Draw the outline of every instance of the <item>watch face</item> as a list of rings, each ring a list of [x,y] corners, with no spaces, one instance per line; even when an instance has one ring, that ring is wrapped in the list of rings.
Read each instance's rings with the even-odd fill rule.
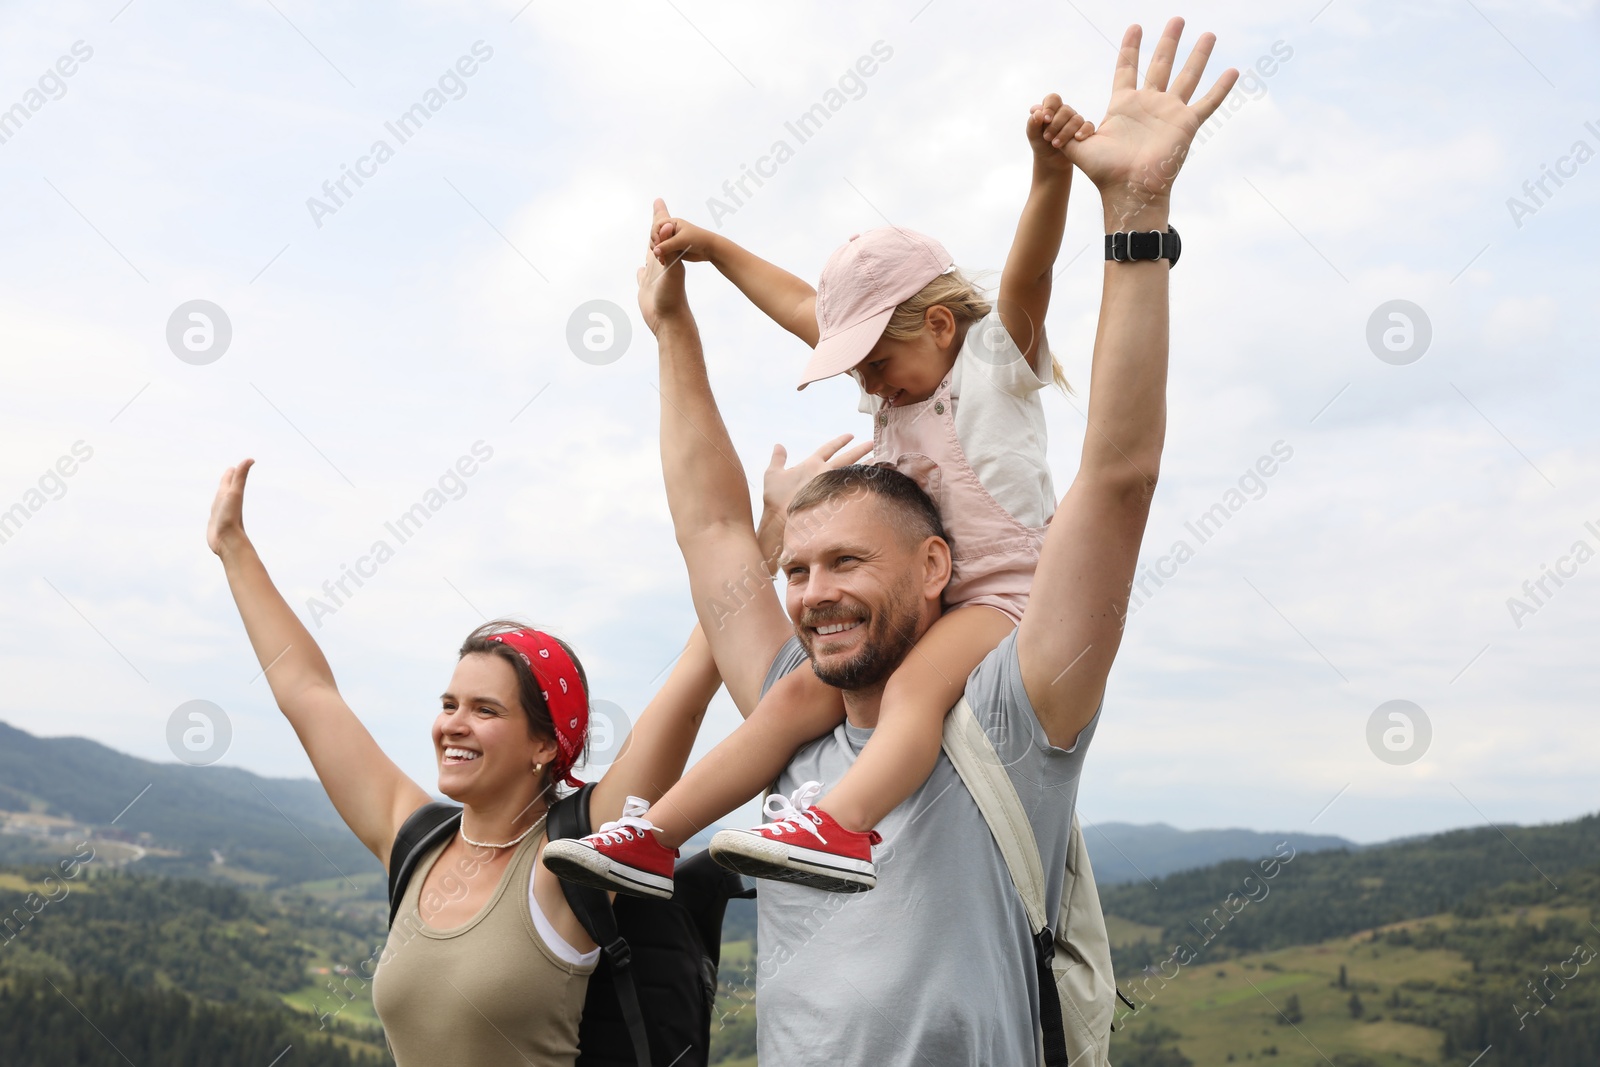
[[[1161,231],[1150,231],[1132,231],[1128,233],[1128,257],[1133,260],[1154,260],[1160,257],[1161,251]]]

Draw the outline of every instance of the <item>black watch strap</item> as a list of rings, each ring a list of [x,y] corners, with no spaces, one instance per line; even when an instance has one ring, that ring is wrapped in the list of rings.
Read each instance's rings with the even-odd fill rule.
[[[1165,232],[1157,230],[1143,231],[1119,231],[1105,234],[1105,260],[1117,262],[1167,260],[1171,266],[1178,262],[1181,251],[1181,240],[1176,230],[1169,226]]]

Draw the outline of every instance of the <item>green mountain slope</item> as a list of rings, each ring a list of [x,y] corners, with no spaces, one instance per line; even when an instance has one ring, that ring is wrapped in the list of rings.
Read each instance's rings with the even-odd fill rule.
[[[1337,1067],[1401,1067],[1416,1064],[1524,1064],[1545,1067],[1589,1067],[1600,1060],[1600,941],[1600,874],[1583,872],[1563,882],[1561,905],[1524,906],[1520,901],[1540,892],[1529,883],[1512,884],[1487,893],[1469,909],[1476,917],[1447,913],[1318,943],[1158,969],[1153,975],[1119,975],[1140,1008],[1124,1015],[1125,1028],[1113,1037],[1114,1062],[1120,1067],[1172,1067],[1266,1059],[1281,1067],[1333,1064]]]
[[[1163,827],[1100,827],[1152,877],[1101,886],[1120,984],[1141,1007],[1114,1041],[1117,1067],[1178,1067],[1247,1061],[1363,1067],[1438,1064],[1514,1064],[1573,1067],[1600,1064],[1600,814],[1561,824],[1465,830],[1359,849],[1337,847],[1338,839],[1287,837],[1268,860],[1233,860],[1161,876],[1156,869],[1189,864],[1212,848],[1248,855],[1261,852],[1265,835],[1231,831],[1190,833]],[[345,830],[316,781],[272,780],[238,770],[151,763],[82,739],[43,739],[0,724],[0,895],[0,1064],[126,1062],[88,1041],[67,999],[111,1021],[144,1062],[251,1062],[269,1044],[331,1067],[378,1061],[383,1051],[359,969],[383,939],[381,867]],[[756,1012],[751,996],[753,916],[741,901],[729,914],[714,1062],[751,1063]],[[81,856],[99,849],[84,875],[46,887],[44,869],[7,869],[8,857]],[[208,882],[152,876],[162,872],[202,876]],[[249,881],[256,889],[217,884],[218,878]]]
[[[1413,1067],[1417,1065],[1581,1067],[1600,1065],[1600,815],[1558,825],[1458,831],[1355,851],[1301,852],[1285,846],[1268,862],[1232,862],[1102,890],[1119,986],[1138,1008],[1119,1011],[1122,1029],[1112,1038],[1116,1067],[1196,1067],[1260,1061],[1282,1067]],[[712,1063],[746,1065],[753,1050],[756,1024],[751,945],[745,941],[724,945]]]
[[[1171,1067],[1268,1059],[1275,1064],[1394,1067],[1404,1064],[1526,1064],[1544,1067],[1589,1067],[1600,1062],[1600,815],[1555,825],[1460,831],[1348,853],[1283,854],[1275,863],[1230,863],[1103,891],[1120,987],[1137,1004],[1113,1042],[1118,1067]]]
[[[38,738],[0,722],[0,811],[33,811],[62,816],[106,834],[145,842],[178,855],[150,855],[142,863],[147,869],[174,874],[209,874],[216,850],[230,867],[258,873],[270,884],[283,885],[324,878],[369,874],[382,868],[339,819],[318,782],[310,780],[264,778],[240,769],[155,763],[129,756],[82,738]]]
[[[1597,813],[1572,822],[1543,826],[1469,829],[1363,849],[1358,852],[1282,853],[1293,858],[1280,864],[1275,877],[1265,878],[1261,862],[1228,862],[1159,879],[1102,889],[1101,898],[1105,912],[1162,931],[1159,936],[1120,952],[1119,967],[1139,967],[1165,957],[1176,942],[1208,942],[1208,957],[1321,941],[1396,922],[1449,911],[1498,886],[1548,877],[1550,892],[1571,872],[1600,870],[1600,817]]]

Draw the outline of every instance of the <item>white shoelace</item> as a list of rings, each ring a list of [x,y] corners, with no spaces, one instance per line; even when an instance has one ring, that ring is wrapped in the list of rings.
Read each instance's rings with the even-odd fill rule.
[[[602,824],[598,831],[584,840],[593,845],[619,843],[624,840],[632,840],[636,836],[641,837],[657,828],[644,817],[650,806],[644,799],[629,795],[625,800],[622,816],[617,820]]]
[[[764,829],[777,835],[805,830],[822,842],[827,843],[818,828],[821,820],[811,809],[814,802],[822,791],[822,784],[817,781],[809,781],[803,784],[788,797],[775,793],[767,798],[764,805],[765,812],[772,821]]]

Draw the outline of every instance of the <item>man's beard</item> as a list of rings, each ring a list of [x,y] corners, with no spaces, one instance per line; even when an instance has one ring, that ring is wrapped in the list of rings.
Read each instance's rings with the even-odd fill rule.
[[[882,611],[874,612],[868,625],[868,632],[859,651],[848,661],[831,663],[825,667],[817,661],[813,647],[816,637],[803,642],[815,675],[826,684],[847,691],[870,689],[885,682],[916,644],[919,613],[911,597],[903,590],[896,590],[902,595],[892,596]],[[806,626],[826,625],[831,621],[844,621],[843,617],[819,614],[804,622]]]

